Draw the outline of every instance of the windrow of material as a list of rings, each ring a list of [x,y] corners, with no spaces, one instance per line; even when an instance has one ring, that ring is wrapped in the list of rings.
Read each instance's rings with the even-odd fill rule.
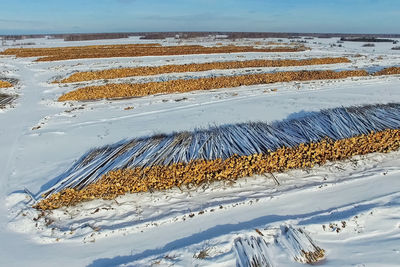
[[[67,101],[72,100],[76,101],[119,98],[139,97],[156,94],[167,93],[180,93],[198,90],[206,90],[235,87],[247,85],[269,84],[279,82],[302,81],[329,79],[339,79],[360,76],[369,76],[368,72],[364,70],[338,71],[325,70],[323,71],[295,71],[257,74],[234,76],[228,76],[204,78],[190,79],[186,80],[182,79],[160,82],[139,83],[139,84],[118,83],[95,86],[89,86],[77,89],[67,93],[59,97],[58,101]]]
[[[38,193],[35,207],[39,209],[54,209],[63,206],[73,205],[83,201],[98,198],[111,199],[126,193],[142,192],[167,189],[177,186],[196,185],[206,182],[231,179],[297,168],[312,167],[317,164],[322,164],[329,160],[338,160],[373,152],[388,152],[400,148],[400,104],[388,104],[329,109],[311,113],[299,118],[267,123],[258,122],[219,126],[208,129],[154,136],[121,141],[115,144],[92,150],[85,154],[68,170],[55,179],[53,185]]]
[[[0,80],[0,88],[6,88],[13,87],[13,84],[7,81],[4,81]]]
[[[258,48],[251,46],[234,46],[234,45],[210,47],[195,45],[169,46],[138,44],[132,44],[128,45],[112,45],[77,47],[40,48],[17,48],[7,49],[0,53],[0,55],[14,55],[18,57],[40,57],[35,61],[51,61],[75,59],[94,58],[125,57],[152,56],[179,55],[196,54],[233,53],[246,52],[295,52],[304,51],[308,49],[303,46],[271,47]]]
[[[138,76],[144,76],[169,73],[194,72],[222,69],[235,69],[244,68],[267,67],[299,66],[316,65],[329,64],[348,63],[352,62],[348,58],[342,57],[331,58],[330,56],[326,58],[318,58],[294,60],[287,59],[285,60],[256,60],[238,61],[218,62],[178,65],[151,66],[128,68],[109,69],[97,71],[77,72],[60,81],[62,83],[68,83],[104,79],[111,79]]]

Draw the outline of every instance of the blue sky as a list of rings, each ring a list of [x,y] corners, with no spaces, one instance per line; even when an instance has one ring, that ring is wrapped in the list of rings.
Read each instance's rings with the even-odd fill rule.
[[[354,33],[400,33],[400,0],[252,0],[0,0],[0,34],[47,33],[78,32],[119,32],[150,31],[257,31],[280,32],[331,32]]]

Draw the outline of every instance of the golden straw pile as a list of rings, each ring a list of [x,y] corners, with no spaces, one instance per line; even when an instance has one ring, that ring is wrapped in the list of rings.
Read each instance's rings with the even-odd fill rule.
[[[0,80],[0,88],[6,88],[14,86],[10,83],[11,82],[5,81]]]
[[[233,69],[244,68],[267,67],[299,66],[346,63],[350,63],[349,59],[343,57],[331,58],[319,58],[296,60],[252,60],[242,61],[220,62],[203,63],[197,64],[173,65],[169,65],[150,67],[121,68],[117,69],[110,69],[97,71],[77,72],[60,81],[62,83],[68,83],[104,79],[108,79],[121,78],[135,76],[144,76],[168,73],[195,72],[219,69]]]
[[[232,180],[253,175],[276,172],[280,172],[295,168],[306,168],[323,164],[329,161],[348,159],[353,156],[376,152],[389,152],[400,148],[400,130],[388,130],[334,141],[327,139],[316,143],[302,144],[296,147],[290,148],[283,147],[267,154],[256,154],[248,156],[233,156],[225,160],[220,159],[214,160],[197,160],[186,164],[180,163],[167,166],[155,166],[143,168],[125,169],[111,171],[99,179],[96,183],[92,184],[81,190],[65,189],[59,193],[55,193],[37,203],[34,208],[44,210],[56,209],[60,207],[74,205],[80,202],[98,198],[113,199],[120,195],[127,193],[145,192],[153,190],[163,190],[188,185],[197,185],[209,182],[223,180]]]
[[[143,96],[164,93],[177,93],[188,92],[198,90],[205,90],[225,88],[235,87],[249,85],[266,84],[280,82],[317,80],[328,79],[338,79],[357,76],[366,76],[369,74],[364,70],[334,72],[336,71],[326,70],[324,71],[296,71],[246,75],[225,77],[219,77],[192,79],[188,80],[181,79],[162,82],[153,82],[138,84],[127,84],[123,83],[115,84],[109,84],[98,86],[90,86],[81,88],[67,93],[59,97],[58,101],[78,100],[92,100],[101,99],[138,97]]]
[[[251,46],[237,46],[233,45],[213,47],[208,47],[197,45],[167,46],[162,46],[158,44],[127,44],[123,45],[107,45],[68,47],[46,48],[10,48],[0,53],[0,55],[14,55],[18,57],[40,57],[35,61],[51,61],[75,59],[92,58],[126,57],[151,56],[177,55],[196,54],[232,53],[243,52],[293,52],[304,51],[308,48],[302,46],[259,48]]]

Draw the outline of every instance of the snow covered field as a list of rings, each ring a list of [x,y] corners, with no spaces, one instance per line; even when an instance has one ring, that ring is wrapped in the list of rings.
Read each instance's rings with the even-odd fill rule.
[[[376,43],[374,47],[362,47],[362,43],[344,42],[341,47],[335,46],[337,38],[307,40],[310,51],[291,53],[249,53],[128,58],[89,59],[47,62],[33,62],[34,58],[0,57],[0,79],[4,77],[18,79],[15,88],[0,91],[19,94],[12,107],[0,110],[0,195],[1,199],[0,266],[53,266],[60,264],[71,266],[233,266],[237,263],[234,239],[240,237],[261,236],[272,244],[269,250],[274,266],[291,266],[302,265],[294,260],[289,247],[282,241],[282,225],[289,225],[303,229],[326,253],[323,266],[397,266],[400,262],[400,152],[367,155],[306,170],[297,170],[271,175],[244,178],[234,182],[220,182],[198,188],[176,189],[160,192],[126,195],[113,200],[97,200],[44,213],[28,207],[29,196],[23,189],[36,193],[47,183],[64,171],[85,152],[92,148],[116,142],[122,139],[248,121],[275,121],[326,108],[366,104],[400,102],[400,75],[352,78],[337,80],[280,83],[177,94],[161,95],[114,101],[105,100],[93,102],[55,102],[60,95],[84,84],[103,84],[104,80],[64,85],[50,83],[73,72],[122,67],[149,66],[254,59],[297,59],[315,57],[348,57],[352,63],[319,66],[245,69],[209,71],[194,73],[166,74],[111,80],[115,82],[130,81],[138,82],[161,81],[185,77],[203,77],[267,72],[285,70],[309,70],[324,69],[339,70],[360,68],[375,71],[390,66],[400,66],[400,51],[392,50],[392,43]],[[115,40],[76,42],[64,42],[59,40],[33,39],[25,42],[35,42],[37,47],[144,42],[136,38]],[[212,45],[222,40],[185,40],[190,44]],[[163,40],[162,45],[175,45],[177,40]],[[240,44],[250,44],[256,40],[241,40]]]

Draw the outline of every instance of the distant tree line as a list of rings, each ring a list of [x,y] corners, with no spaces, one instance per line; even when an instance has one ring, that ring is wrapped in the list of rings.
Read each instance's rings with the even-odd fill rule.
[[[66,41],[78,41],[91,40],[127,38],[133,36],[140,36],[141,39],[159,39],[172,38],[183,39],[212,36],[216,38],[227,39],[256,38],[297,38],[301,37],[314,38],[325,38],[340,37],[342,41],[378,42],[393,42],[394,40],[384,38],[400,38],[400,34],[353,34],[331,33],[296,33],[274,32],[125,32],[123,33],[76,33],[54,34],[36,34],[14,35],[0,35],[0,38],[4,40],[17,40],[33,38],[44,38],[63,39]]]

